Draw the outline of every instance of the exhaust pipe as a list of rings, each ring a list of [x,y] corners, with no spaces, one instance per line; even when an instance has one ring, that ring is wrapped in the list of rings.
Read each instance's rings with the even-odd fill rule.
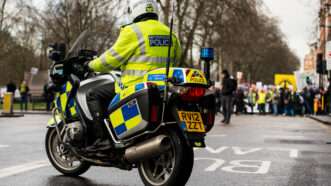
[[[131,163],[135,163],[149,159],[160,155],[165,152],[169,149],[171,145],[171,141],[170,138],[164,135],[160,135],[158,136],[147,140],[139,144],[133,146],[126,149],[124,157],[125,157],[125,159]]]

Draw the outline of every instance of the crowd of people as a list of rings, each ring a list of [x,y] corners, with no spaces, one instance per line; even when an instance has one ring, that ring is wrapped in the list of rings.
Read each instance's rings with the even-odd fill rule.
[[[286,87],[268,86],[256,88],[258,87],[254,84],[249,86],[241,85],[234,91],[233,96],[233,109],[235,113],[239,113],[250,114],[258,113],[262,115],[269,114],[277,115],[296,116],[301,116],[311,114],[323,114],[327,112],[326,103],[327,97],[326,90],[322,88],[305,87],[303,90],[297,91],[292,87]]]
[[[230,121],[231,113],[242,114],[258,114],[262,115],[271,114],[275,116],[281,115],[286,116],[299,116],[323,114],[330,113],[331,109],[330,105],[328,104],[331,100],[329,91],[323,88],[317,88],[311,85],[306,87],[301,90],[297,90],[292,86],[286,83],[282,86],[278,86],[272,85],[268,86],[264,86],[253,84],[249,85],[245,84],[238,85],[236,80],[229,74],[227,70],[222,71],[222,83],[220,88],[216,88],[218,108],[219,112],[223,113],[224,117],[223,123],[228,124]]]

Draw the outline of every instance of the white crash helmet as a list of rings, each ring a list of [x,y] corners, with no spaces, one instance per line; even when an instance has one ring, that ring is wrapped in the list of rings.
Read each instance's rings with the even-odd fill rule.
[[[143,18],[148,15],[154,15],[158,17],[159,13],[159,8],[157,3],[156,0],[129,0],[128,15],[129,13],[130,19],[133,23],[134,22],[138,19]]]

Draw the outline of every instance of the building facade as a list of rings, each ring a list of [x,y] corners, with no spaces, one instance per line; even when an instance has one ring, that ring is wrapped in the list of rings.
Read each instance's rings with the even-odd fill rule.
[[[305,56],[304,61],[304,66],[303,68],[304,72],[310,73],[315,72],[316,72],[316,63],[317,57],[316,59],[317,53],[317,51],[315,47],[311,47],[310,52]]]

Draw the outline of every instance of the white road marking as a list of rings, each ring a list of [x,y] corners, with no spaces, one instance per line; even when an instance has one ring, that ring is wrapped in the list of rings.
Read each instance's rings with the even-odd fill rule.
[[[223,146],[225,147],[220,147],[216,149],[212,148],[213,147],[206,146],[205,150],[212,154],[218,154],[228,149],[230,147]],[[205,149],[201,149],[199,150],[203,150]]]
[[[255,152],[260,151],[263,149],[261,148],[248,148],[236,147],[232,147],[232,148],[234,152],[234,154],[239,155],[244,155]]]
[[[50,163],[47,161],[34,161],[36,162],[32,162],[20,165],[15,166],[2,169],[0,169],[0,178],[3,178],[19,174],[25,172],[37,169],[48,166],[50,166]]]
[[[215,171],[222,166],[224,166],[222,165],[226,162],[225,161],[221,159],[211,158],[195,158],[195,161],[199,161],[203,160],[208,161],[213,161],[213,163],[205,169],[203,170],[206,172],[213,172]]]
[[[222,146],[218,148],[214,148],[209,146],[204,147],[206,148],[196,148],[193,150],[198,151],[203,150],[208,152],[211,154],[219,154],[229,149],[233,149],[232,150],[235,155],[245,155],[251,153],[253,153],[265,150],[274,151],[278,151],[289,152],[289,157],[294,159],[299,157],[299,155],[300,151],[298,149],[282,148],[259,148],[261,147],[256,148],[252,148],[234,147]]]
[[[0,143],[0,148],[8,148],[10,146],[8,145],[1,145]]]
[[[229,162],[230,165],[222,168],[223,171],[234,173],[249,174],[267,174],[269,171],[271,164],[271,162],[269,161],[251,160],[236,160]],[[256,165],[252,165],[252,163],[258,164]],[[250,169],[250,171],[249,171],[246,169]],[[257,170],[254,170],[255,168]],[[252,168],[253,170],[251,170]]]
[[[264,138],[271,138],[274,139],[272,138],[280,139],[278,138],[283,139],[307,139],[307,137],[303,136],[289,136],[275,135],[265,135]]]
[[[289,157],[292,158],[298,158],[299,154],[299,150],[298,149],[294,149],[280,148],[267,148],[268,150],[275,151],[288,151],[289,153]]]
[[[211,164],[203,170],[206,172],[214,172],[218,170],[219,169],[225,172],[235,173],[242,174],[266,174],[269,172],[271,165],[271,161],[250,160],[235,160],[231,161],[226,165],[224,164],[228,163],[225,160],[216,158],[205,158],[199,157],[194,159],[196,160],[194,161],[206,161],[211,162]]]
[[[214,135],[210,134],[212,135],[207,135],[207,137],[226,137],[228,135],[222,134],[216,134]]]

